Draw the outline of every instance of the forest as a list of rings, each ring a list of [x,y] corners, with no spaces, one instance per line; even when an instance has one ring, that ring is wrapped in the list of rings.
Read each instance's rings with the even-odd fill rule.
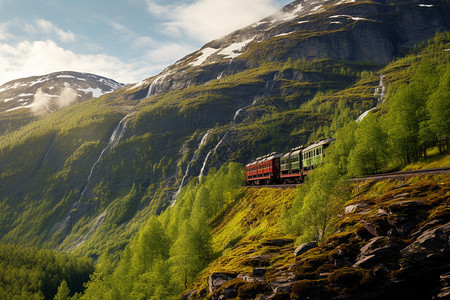
[[[96,257],[95,267],[92,259],[54,251],[10,245],[1,245],[0,299],[177,299],[210,263],[219,257],[224,249],[213,249],[211,240],[214,227],[245,193],[241,186],[244,180],[243,165],[231,161],[218,169],[210,169],[207,176],[192,179],[182,190],[169,208],[144,220],[128,243],[125,239],[104,245],[101,257]],[[305,184],[298,188],[298,194],[277,222],[284,232],[296,236],[298,241],[322,241],[334,231],[337,218],[349,196],[347,179],[386,171],[397,170],[426,159],[430,154],[448,154],[450,135],[450,64],[447,51],[442,47],[450,40],[450,34],[446,32],[415,48],[409,56],[398,60],[378,72],[384,77],[387,88],[385,101],[359,122],[355,122],[355,113],[350,101],[340,100],[331,92],[318,92],[314,98],[300,107],[303,113],[331,115],[330,119],[309,135],[310,143],[323,137],[333,136],[337,140],[327,150],[325,163],[308,176]],[[125,197],[114,208],[108,218],[112,219],[109,230],[114,231],[133,215],[135,208],[146,204],[143,194],[152,192],[153,186],[144,192],[139,184],[135,184]],[[374,73],[355,74],[345,68],[332,71],[343,76],[359,76],[362,81],[374,77]],[[289,61],[286,66],[307,68],[312,65],[302,61]],[[98,194],[106,198],[109,189],[100,183],[95,188],[100,190]],[[93,109],[86,123],[95,122],[99,111]],[[145,159],[151,149],[144,143],[142,153],[135,151]],[[117,116],[109,111],[107,115],[109,128]],[[26,130],[14,137],[14,143],[26,138]],[[131,137],[115,151],[122,151],[136,137]],[[164,162],[150,164],[154,169],[165,170]],[[99,147],[95,142],[87,143],[84,147]],[[398,80],[398,72],[402,72],[403,80]],[[149,134],[140,138],[144,140],[152,138]],[[55,122],[62,121],[55,117]],[[44,129],[45,134],[52,134]],[[97,204],[106,207],[104,203]],[[79,159],[74,155],[73,160]]]

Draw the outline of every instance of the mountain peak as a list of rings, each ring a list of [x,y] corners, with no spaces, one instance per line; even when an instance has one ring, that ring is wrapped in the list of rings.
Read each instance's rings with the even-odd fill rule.
[[[97,97],[114,91],[124,86],[124,85],[108,78],[88,73],[82,73],[70,71],[61,71],[39,76],[35,76],[13,80],[0,86],[0,113],[5,113],[22,109],[29,109],[33,112],[39,114],[48,113],[67,106],[74,103],[83,101],[93,97]]]

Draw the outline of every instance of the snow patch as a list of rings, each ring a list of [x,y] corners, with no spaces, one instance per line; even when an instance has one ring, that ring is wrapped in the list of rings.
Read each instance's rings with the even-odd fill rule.
[[[312,9],[311,8],[311,12],[316,12],[322,10],[323,10],[323,5],[319,5],[317,6]]]
[[[332,21],[334,22],[330,22],[330,24],[341,24],[341,22],[337,21]]]
[[[29,85],[30,87],[37,84],[50,80],[49,79],[48,77],[43,77],[41,78],[40,78],[35,81],[29,83]]]
[[[286,36],[291,34],[295,32],[296,31],[291,31],[293,32],[284,33],[276,35],[275,36],[275,37]]]
[[[86,89],[78,89],[81,91],[87,94],[87,93],[91,92],[93,98],[99,97],[109,92],[103,92],[102,89],[98,88],[94,88],[90,87]]]
[[[267,22],[263,21],[265,22],[261,21],[259,22],[258,22],[252,25],[253,28],[257,27],[261,25],[269,23],[270,22]]]
[[[366,18],[356,17],[348,15],[335,15],[333,16],[328,17],[331,18],[349,18],[356,21],[374,21]]]
[[[27,97],[34,96],[34,94],[32,94],[28,93],[28,94],[23,93],[16,96],[17,97]]]
[[[296,23],[301,24],[307,23],[310,21],[308,20],[303,20],[305,21],[300,21]]]
[[[419,4],[419,7],[425,7],[430,8],[434,6],[434,5],[429,4],[431,5],[423,4]]]
[[[241,50],[251,42],[253,41],[253,39],[257,36],[255,36],[250,39],[237,43],[232,44],[229,46],[221,50],[218,54],[220,55],[224,55],[224,58],[235,58],[242,54]]]
[[[450,49],[444,49],[445,52],[450,52]]]
[[[283,21],[287,21],[293,19],[297,17],[298,13],[304,10],[304,8],[300,3],[295,9],[289,12],[284,13],[279,19],[279,20]]]
[[[30,108],[34,106],[34,104],[30,104],[28,105],[24,105],[9,109],[4,112],[8,112],[13,111],[20,109],[25,108]]]
[[[131,85],[130,87],[125,90],[127,91],[132,90],[137,88],[141,86],[146,84],[148,82],[145,80],[143,80],[141,81]]]
[[[75,77],[71,75],[57,75],[57,78],[64,78],[75,79]]]
[[[188,65],[196,66],[199,66],[205,62],[211,55],[218,51],[218,49],[208,47],[201,50],[201,55],[198,57],[192,62]]]
[[[342,0],[337,3],[336,4],[336,5],[340,5],[346,3],[353,3],[357,0]]]
[[[15,97],[9,98],[3,100],[3,103],[6,103],[16,98],[16,95]]]

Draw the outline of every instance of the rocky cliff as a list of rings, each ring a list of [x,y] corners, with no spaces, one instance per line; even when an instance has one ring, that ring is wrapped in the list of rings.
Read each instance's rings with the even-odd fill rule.
[[[222,256],[211,264],[182,299],[384,299],[448,299],[450,292],[450,228],[449,217],[450,175],[437,175],[433,177],[417,177],[404,180],[367,181],[353,185],[353,198],[346,205],[334,234],[322,243],[295,244],[291,236],[276,234],[276,228],[259,236],[245,236],[250,229],[254,234],[262,223],[276,224],[279,214],[278,202],[267,202],[266,195],[274,194],[269,191],[255,193],[251,188],[247,191],[242,203],[237,204],[241,209],[251,205],[252,210],[249,216],[252,223],[242,223],[243,238],[237,243],[226,246]],[[221,230],[215,230],[216,240],[228,223],[235,223],[238,215],[232,208],[218,226]],[[267,207],[259,206],[262,201]]]
[[[383,65],[404,54],[415,45],[434,35],[436,31],[448,29],[450,22],[448,18],[450,7],[448,1],[430,1],[402,0],[396,1],[376,0],[370,1],[336,0],[317,1],[311,0],[296,0],[275,14],[221,38],[208,43],[199,50],[183,58],[167,68],[160,74],[130,87],[135,89],[134,98],[149,97],[162,92],[166,92],[200,84],[248,69],[263,61],[285,61],[289,58],[310,60],[319,59],[329,59]]]

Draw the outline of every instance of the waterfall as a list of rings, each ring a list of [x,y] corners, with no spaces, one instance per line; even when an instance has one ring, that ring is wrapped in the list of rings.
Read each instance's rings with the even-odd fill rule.
[[[82,237],[75,241],[75,245],[69,248],[66,252],[70,252],[75,249],[82,245],[93,232],[94,230],[98,229],[103,222],[106,216],[107,216],[108,210],[106,210],[101,214],[99,215],[89,227],[89,229],[87,233],[82,236]]]
[[[386,86],[384,84],[384,76],[386,75],[380,75],[379,85],[375,88],[374,97],[378,98],[377,99],[377,104],[372,108],[368,110],[367,110],[360,115],[358,117],[356,121],[358,123],[362,121],[368,114],[371,111],[377,109],[380,104],[384,103],[385,99]]]
[[[264,87],[262,91],[256,96],[254,98],[251,104],[244,107],[238,109],[235,113],[232,121],[233,125],[224,135],[216,145],[215,147],[208,152],[203,162],[201,170],[198,177],[200,178],[205,175],[204,174],[210,155],[217,150],[224,141],[228,134],[237,124],[237,117],[244,111],[256,105],[257,101],[262,97],[264,97],[269,98],[269,94],[270,92],[274,87],[277,74],[275,74],[273,79],[266,82]]]
[[[379,85],[378,86],[375,90],[374,96],[378,97],[378,103],[382,103],[385,101],[385,97],[386,87],[384,84],[384,79],[385,75],[380,75]]]
[[[89,183],[96,167],[105,153],[116,145],[122,136],[126,128],[126,124],[127,118],[133,113],[130,113],[120,120],[120,121],[114,130],[109,140],[107,145],[101,152],[97,159],[94,163],[91,168],[88,176],[83,187],[80,195],[77,201],[72,204],[70,211],[66,218],[53,229],[53,233],[61,229],[62,229],[70,223],[72,224],[69,228],[73,226],[73,222],[74,212],[73,210],[78,208],[84,195],[85,195]],[[85,240],[82,240],[76,247]]]
[[[202,165],[202,167],[198,177],[200,178],[204,175],[204,171],[210,155],[213,153],[211,152],[215,152],[223,142],[225,138],[226,137],[228,132],[227,132],[216,145],[215,147],[208,152],[206,156]]]
[[[153,80],[149,87],[148,92],[146,98],[148,98],[156,94],[157,92],[158,85],[161,85],[164,81],[164,80],[167,75],[161,75],[159,76]]]
[[[80,200],[79,198],[78,203],[84,195],[87,189],[90,180],[96,167],[105,153],[116,145],[120,139],[124,132],[126,127],[126,122],[125,122],[129,115],[126,115],[119,123],[114,130],[111,136],[107,145],[101,152],[99,156],[91,168],[85,184],[83,189],[80,195]]]
[[[193,162],[197,160],[198,153],[199,153],[201,149],[206,143],[210,134],[211,134],[212,130],[210,128],[202,138],[196,150],[193,155],[192,159],[190,160],[188,164],[185,172],[178,189],[176,193],[174,194],[171,205],[172,206],[175,204],[179,194],[189,174],[190,167]]]

